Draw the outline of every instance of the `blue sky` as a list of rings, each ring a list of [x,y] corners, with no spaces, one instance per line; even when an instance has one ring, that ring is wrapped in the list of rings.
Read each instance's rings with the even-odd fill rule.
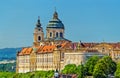
[[[120,0],[1,0],[0,5],[0,48],[11,47],[20,47],[31,46],[33,42],[33,33],[35,25],[37,21],[38,16],[40,16],[41,22],[45,32],[46,27],[53,14],[55,10],[54,8],[56,7],[60,19],[61,19],[65,26],[65,37],[75,42],[79,41],[80,40],[84,42],[102,42],[103,40],[107,42],[120,42],[120,4],[119,6]]]

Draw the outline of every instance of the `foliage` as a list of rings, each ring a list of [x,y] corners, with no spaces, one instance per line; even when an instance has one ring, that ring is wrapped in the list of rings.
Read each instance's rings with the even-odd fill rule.
[[[63,74],[76,74],[77,73],[76,69],[77,71],[77,68],[75,64],[69,64],[67,65],[66,65],[64,69],[62,71]]]
[[[103,58],[99,60],[95,66],[94,70],[93,75],[94,78],[107,78],[109,74],[113,74],[116,70],[116,63],[108,56],[104,56]]]
[[[82,64],[77,66],[74,64],[70,64],[66,65],[64,69],[62,71],[63,74],[77,74],[78,76],[78,78],[84,78],[86,76],[93,76],[95,78],[108,78],[108,75],[112,74],[113,75],[116,70],[116,64],[109,56],[105,56],[101,58],[100,58],[97,56],[92,56],[92,57],[88,59],[86,63],[83,65]]]
[[[79,76],[76,78],[84,78],[85,76],[84,65],[82,64],[77,66],[74,64],[70,64],[66,65],[64,69],[62,71],[63,74],[77,74]]]
[[[99,57],[97,56],[93,56],[91,57],[87,60],[87,61],[84,66],[85,66],[86,75],[91,76],[93,73],[94,67],[98,61],[99,59]]]
[[[117,65],[117,69],[115,73],[115,78],[120,78],[120,61]]]
[[[16,73],[12,72],[0,72],[0,78],[13,78],[14,74]]]
[[[78,65],[77,70],[77,72],[78,78],[84,78],[86,73],[85,74],[84,66],[83,65]]]
[[[93,74],[94,78],[106,78],[106,73],[105,75],[106,70],[105,72],[106,68],[104,64],[103,66],[103,63],[97,63],[95,66]]]
[[[50,71],[39,71],[26,73],[20,73],[6,72],[0,72],[0,78],[52,78],[54,74],[54,71],[52,70]]]
[[[116,70],[116,63],[110,58],[112,57],[106,56],[102,58],[103,60],[103,61],[107,67],[108,68],[107,73],[110,74],[114,74],[114,73]]]
[[[5,64],[0,64],[0,72],[15,72],[16,68],[14,67],[16,67],[16,63],[9,63]]]
[[[120,78],[120,63],[117,64],[117,72],[116,69],[116,64],[109,56],[105,56],[100,59],[96,56],[92,56],[94,57],[89,58],[87,62],[83,65],[83,64],[77,66],[74,64],[70,64],[66,65],[64,69],[62,70],[62,74],[77,74],[77,78],[85,78],[85,76],[89,76],[89,75],[93,74],[93,77],[96,78],[108,78],[109,73],[110,74],[114,74],[115,71],[115,74],[116,78]],[[52,78],[54,75],[54,71],[52,70],[50,71],[38,71],[34,72],[22,73],[6,72],[0,72],[0,78]],[[2,70],[2,67],[4,70],[4,67],[1,66],[0,70]],[[7,65],[8,67],[10,66],[8,65]]]

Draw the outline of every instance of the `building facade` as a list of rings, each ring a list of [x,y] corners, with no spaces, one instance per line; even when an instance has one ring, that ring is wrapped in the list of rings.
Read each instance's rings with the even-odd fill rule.
[[[20,52],[17,53],[16,70],[17,73],[24,73],[28,72],[44,70],[45,71],[50,70],[54,70],[58,69],[60,72],[64,67],[65,65],[70,64],[74,64],[78,65],[82,63],[84,64],[88,58],[94,55],[100,56],[101,57],[105,55],[108,55],[112,57],[112,59],[117,60],[119,60],[120,56],[120,43],[108,43],[104,42],[100,43],[89,43],[77,42],[73,42],[69,40],[64,37],[65,28],[63,23],[62,22],[58,17],[58,13],[55,11],[53,15],[53,16],[52,20],[50,20],[46,28],[46,35],[45,37],[44,32],[42,26],[40,22],[40,18],[38,18],[36,26],[34,30],[33,37],[34,41],[32,46],[31,47],[27,47],[23,48]]]

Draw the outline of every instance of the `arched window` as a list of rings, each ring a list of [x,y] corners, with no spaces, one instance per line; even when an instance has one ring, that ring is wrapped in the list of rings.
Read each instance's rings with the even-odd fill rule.
[[[37,30],[40,31],[40,29]]]
[[[38,36],[38,41],[42,40],[41,39],[41,36]]]
[[[60,37],[63,37],[63,33],[61,31],[60,33]]]
[[[58,32],[56,32],[56,37],[58,37]]]
[[[50,32],[50,37],[52,37],[52,32]]]

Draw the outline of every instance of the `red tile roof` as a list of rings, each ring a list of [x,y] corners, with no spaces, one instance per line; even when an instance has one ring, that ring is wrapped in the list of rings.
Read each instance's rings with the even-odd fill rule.
[[[44,53],[49,52],[53,52],[53,50],[54,50],[56,46],[54,45],[46,45],[48,46],[43,46],[41,50],[40,48],[39,52],[38,50],[37,53]]]
[[[75,43],[70,43],[66,42],[68,43],[65,42],[60,45],[50,45],[38,46],[36,47],[37,51],[36,53],[46,53],[53,52],[54,49],[58,47],[56,46],[60,46],[61,49],[75,49],[79,46],[81,48],[91,48],[96,46],[97,45],[102,44],[100,43],[77,43],[79,42]],[[33,48],[31,47],[26,47],[28,48],[24,48],[21,50],[22,51],[17,54],[19,55],[29,55],[33,50]],[[110,45],[114,48],[119,48],[120,50],[120,43],[105,43],[109,45]],[[92,51],[90,50],[89,52],[93,52],[93,49]],[[96,49],[95,51],[97,51]]]
[[[18,55],[27,55],[31,53],[32,52],[32,48],[28,47],[30,48],[23,48],[21,51],[21,53],[20,51]]]
[[[38,49],[36,51],[36,53],[40,53],[53,52],[53,50],[57,47],[54,45],[46,45],[44,46],[39,46],[34,48]],[[32,50],[33,51],[32,47],[27,47],[29,48],[24,48],[21,50],[22,51],[17,54],[19,55],[27,55],[31,54]]]

